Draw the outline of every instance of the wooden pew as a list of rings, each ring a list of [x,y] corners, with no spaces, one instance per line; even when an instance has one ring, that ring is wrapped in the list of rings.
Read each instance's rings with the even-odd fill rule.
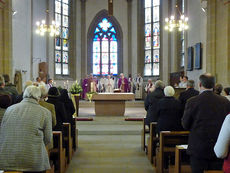
[[[143,121],[143,129],[141,131],[141,147],[145,152],[146,148],[146,134],[149,134],[149,129],[146,128],[145,119],[147,118],[144,118]]]
[[[76,118],[72,118],[74,119],[74,127],[73,127],[75,130],[75,135],[73,137],[73,151],[76,151],[78,147],[78,130],[76,124],[77,119]]]
[[[152,164],[154,160],[153,157],[155,156],[155,152],[157,143],[159,140],[156,135],[156,130],[157,122],[154,122],[150,123],[150,134],[148,140],[148,150],[147,148],[148,154],[148,159],[149,159]],[[154,164],[155,166],[155,161]]]
[[[182,154],[182,153],[186,152],[188,145],[177,145],[175,151],[175,168],[174,166],[173,171],[169,171],[169,172],[180,173],[192,173],[191,168],[189,164],[187,165],[182,165],[182,159],[183,161]]]
[[[73,140],[71,136],[71,124],[69,123],[63,123],[63,130],[64,140],[66,148],[67,160],[67,161],[69,164],[72,158],[73,150]]]
[[[189,131],[162,131],[160,134],[159,148],[157,149],[156,158],[156,169],[157,173],[163,173],[164,171],[164,154],[166,153],[175,154],[175,149],[176,145],[181,145],[186,144],[188,143],[188,139]]]
[[[66,151],[64,147],[63,149],[63,145],[62,132],[60,131],[53,131],[53,138],[54,144],[54,148],[50,150],[51,159],[53,155],[55,159],[57,158],[55,166],[55,173],[64,173],[66,169],[66,159],[65,154],[66,156]]]

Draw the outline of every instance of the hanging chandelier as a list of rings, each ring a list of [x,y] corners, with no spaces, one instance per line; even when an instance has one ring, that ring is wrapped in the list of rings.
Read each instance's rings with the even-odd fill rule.
[[[179,12],[180,16],[179,20],[176,20],[174,16],[173,15],[169,18],[165,18],[165,30],[169,31],[170,32],[174,31],[175,28],[178,28],[178,31],[183,31],[188,30],[189,27],[188,22],[188,17],[187,17],[179,11],[178,6],[176,6],[176,7]]]
[[[42,22],[37,21],[36,24],[37,26],[36,33],[42,36],[46,35],[44,34],[46,33],[50,33],[48,34],[52,37],[60,34],[59,32],[59,28],[58,24],[54,21],[53,20],[51,25],[47,25],[45,20],[40,21]]]

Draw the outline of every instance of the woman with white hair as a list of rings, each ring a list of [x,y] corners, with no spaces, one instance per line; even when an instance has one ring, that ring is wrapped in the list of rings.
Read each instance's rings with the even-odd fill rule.
[[[51,113],[45,108],[44,108],[38,104],[38,100],[40,99],[41,93],[40,89],[35,86],[30,86],[26,88],[23,97],[23,101],[7,108],[2,121],[0,133],[0,169],[5,170],[29,172],[39,172],[44,171],[51,168],[50,167],[48,154],[46,150],[46,145],[50,143],[52,138],[52,126]]]
[[[180,102],[173,97],[175,93],[175,91],[172,86],[168,86],[164,88],[164,91],[165,97],[164,97],[158,102],[157,113],[157,130],[158,134],[160,131],[178,131],[183,130],[181,123],[181,119],[183,114],[182,109]]]

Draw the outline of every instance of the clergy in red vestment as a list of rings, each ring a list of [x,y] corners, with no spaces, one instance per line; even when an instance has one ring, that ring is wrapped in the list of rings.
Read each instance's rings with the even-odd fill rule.
[[[129,87],[128,80],[129,79],[125,78],[123,73],[121,73],[120,76],[118,83],[118,87],[121,91],[122,92],[128,92],[129,91]]]

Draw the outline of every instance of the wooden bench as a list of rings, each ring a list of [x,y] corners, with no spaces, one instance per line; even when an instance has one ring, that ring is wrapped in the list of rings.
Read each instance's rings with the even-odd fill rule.
[[[73,128],[75,129],[75,133],[73,137],[73,151],[76,151],[78,147],[78,130],[76,124],[77,119],[76,118],[72,118],[74,119],[74,127]]]
[[[63,148],[62,132],[60,131],[53,131],[53,136],[54,148],[50,150],[50,154],[52,158],[53,155],[54,157],[57,162],[55,162],[55,173],[57,172],[58,173],[64,173],[66,169],[66,159],[65,154],[66,156],[66,152],[65,148]],[[57,157],[57,161],[56,159]]]
[[[72,158],[73,150],[73,140],[71,136],[71,124],[69,123],[63,123],[63,132],[65,145],[67,158],[67,161],[69,164]]]
[[[155,166],[156,163],[154,157],[155,156],[155,152],[157,144],[157,143],[159,140],[157,137],[156,130],[157,122],[154,122],[150,123],[150,128],[148,142],[148,147],[147,151],[148,153],[148,158],[152,164],[153,162]]]
[[[191,168],[189,164],[187,165],[182,164],[183,161],[182,154],[186,152],[188,145],[177,145],[175,151],[175,168],[174,166],[173,171],[169,171],[169,172],[178,173],[192,173],[192,172]]]
[[[141,147],[145,152],[146,148],[146,134],[149,134],[149,129],[146,129],[145,119],[147,118],[144,118],[143,121],[143,129],[141,131]]]
[[[160,133],[160,137],[159,146],[156,151],[156,169],[157,173],[163,173],[164,171],[164,162],[165,158],[164,157],[165,153],[175,154],[175,149],[176,145],[179,145],[188,144],[188,139],[189,131],[163,131]]]

